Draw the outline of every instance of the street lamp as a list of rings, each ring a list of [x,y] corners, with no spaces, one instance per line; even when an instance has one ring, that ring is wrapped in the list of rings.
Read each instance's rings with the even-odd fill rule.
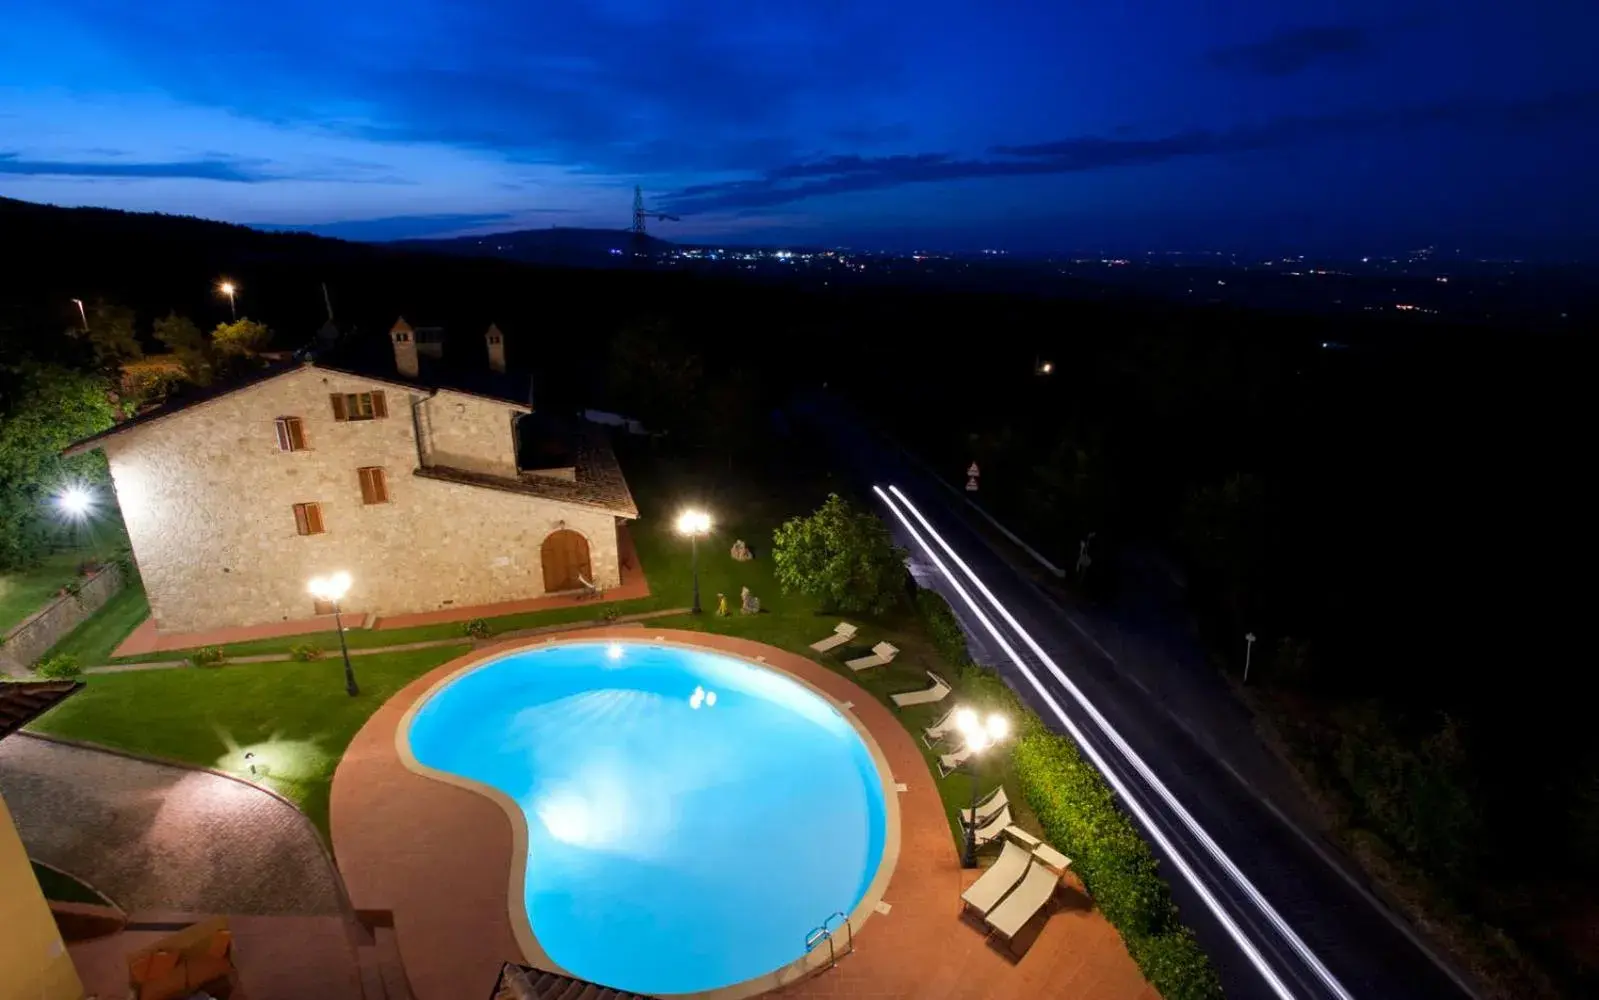
[[[79,298],[74,298],[70,300],[76,305],[79,310],[82,324],[82,331],[87,333],[89,326],[83,301]]]
[[[233,321],[237,321],[236,305],[235,296],[237,287],[232,281],[222,281],[219,286],[219,291],[228,297],[230,304],[230,311]]]
[[[992,712],[986,719],[980,719],[974,709],[960,707],[955,714],[956,727],[966,739],[966,745],[972,752],[968,759],[971,787],[970,808],[967,815],[965,848],[962,861],[963,867],[972,868],[977,866],[976,853],[977,811],[979,776],[979,762],[984,751],[1006,737],[1009,731],[1009,721],[1002,715]]]
[[[681,513],[676,523],[678,532],[690,537],[691,541],[693,588],[693,596],[691,613],[699,615],[702,611],[700,597],[697,567],[697,539],[700,535],[708,533],[711,525],[710,515],[702,511],[690,509]]]
[[[69,517],[75,520],[84,520],[94,506],[94,498],[88,490],[78,486],[68,486],[55,496],[55,502],[59,510]]]
[[[1244,637],[1246,641],[1246,661],[1244,669],[1243,680],[1247,685],[1252,655],[1252,647],[1256,640],[1255,634],[1251,631],[1246,633]]]
[[[353,697],[359,694],[342,626],[340,601],[351,586],[352,579],[349,573],[341,571],[322,577],[313,578],[309,584],[310,593],[318,599],[332,604],[342,654],[347,694]]]

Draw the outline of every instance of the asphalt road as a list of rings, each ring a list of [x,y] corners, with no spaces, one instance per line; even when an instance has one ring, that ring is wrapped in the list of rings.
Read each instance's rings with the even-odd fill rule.
[[[835,440],[835,454],[847,461],[863,486],[881,487],[879,512],[912,556],[912,568],[921,583],[945,595],[972,639],[975,659],[999,669],[1013,688],[1055,728],[1072,734],[1106,775],[1153,844],[1180,910],[1218,967],[1227,995],[1234,998],[1461,998],[1470,996],[1357,887],[1170,717],[1145,688],[1130,681],[1092,640],[1079,631],[1059,606],[967,524],[959,498],[837,411],[812,407],[805,413]]]

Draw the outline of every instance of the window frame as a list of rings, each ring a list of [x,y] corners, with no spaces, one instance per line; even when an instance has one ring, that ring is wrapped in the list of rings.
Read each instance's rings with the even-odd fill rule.
[[[335,421],[342,422],[361,422],[379,419],[386,419],[388,415],[385,392],[381,390],[369,390],[360,392],[330,393],[330,400]]]
[[[310,450],[305,437],[304,421],[302,417],[290,415],[275,418],[275,429],[279,451],[289,453]]]

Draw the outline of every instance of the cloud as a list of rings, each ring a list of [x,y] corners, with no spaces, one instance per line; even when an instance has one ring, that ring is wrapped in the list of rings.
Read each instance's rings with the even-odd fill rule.
[[[264,161],[221,158],[157,162],[111,161],[99,162],[44,160],[26,160],[14,153],[0,153],[0,175],[63,176],[93,178],[173,178],[245,183],[259,183],[275,179],[259,169]]]
[[[1499,131],[1559,124],[1599,116],[1599,91],[1583,91],[1509,103],[1463,100],[1403,109],[1358,111],[1314,116],[1289,116],[1224,130],[1191,130],[1150,138],[1131,137],[1120,130],[1113,136],[1082,136],[1038,143],[992,147],[984,158],[961,159],[942,153],[869,157],[841,155],[769,169],[762,177],[686,187],[662,200],[673,213],[711,212],[763,208],[821,196],[881,189],[910,184],[992,177],[1062,174],[1156,164],[1189,157],[1245,153],[1298,146],[1326,139],[1388,133],[1405,135],[1418,128],[1455,126]]]
[[[1347,65],[1370,53],[1373,39],[1368,28],[1352,25],[1325,25],[1304,27],[1281,32],[1262,41],[1219,47],[1212,50],[1209,57],[1212,64],[1223,69],[1271,77],[1288,77],[1320,64]]]

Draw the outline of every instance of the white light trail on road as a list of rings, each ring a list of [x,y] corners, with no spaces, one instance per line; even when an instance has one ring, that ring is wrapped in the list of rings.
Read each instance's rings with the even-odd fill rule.
[[[1159,845],[1277,996],[1283,1000],[1296,1000],[1295,996],[1201,878],[1163,832],[1066,713],[932,548],[881,487],[873,486],[876,492],[925,552],[960,597],[1053,712],[1081,749],[1118,794],[1124,803]]]
[[[1185,826],[1327,988],[1342,1000],[1353,1000],[1351,995],[1233,862],[1095,707],[942,537],[896,485],[888,488],[963,572],[1023,641],[1061,683]],[[1018,659],[1018,666],[1026,672],[1027,668]]]

